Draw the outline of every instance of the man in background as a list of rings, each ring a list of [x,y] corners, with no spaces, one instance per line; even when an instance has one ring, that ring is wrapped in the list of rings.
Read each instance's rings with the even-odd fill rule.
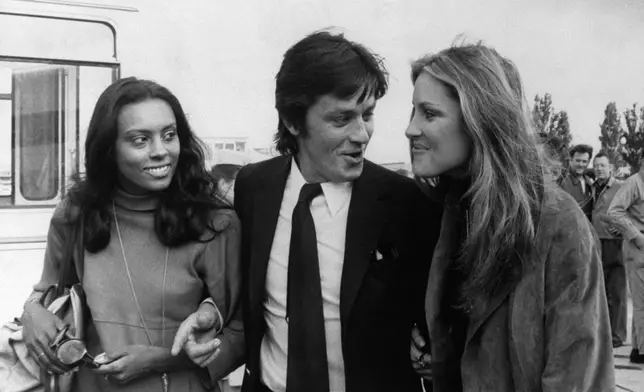
[[[606,218],[607,211],[621,185],[615,179],[612,174],[613,166],[609,158],[604,152],[600,151],[593,160],[593,166],[595,174],[595,181],[592,187],[594,198],[592,214],[593,226],[599,238],[604,276],[611,328],[612,342],[614,348],[622,346],[627,337],[627,296],[626,275],[622,251],[622,235]]]
[[[560,186],[567,192],[572,195],[588,218],[591,221],[592,209],[592,202],[593,198],[592,194],[591,181],[584,176],[585,172],[588,167],[593,151],[591,146],[582,144],[578,144],[570,150],[570,171],[560,180]]]
[[[644,363],[644,164],[643,159],[640,163],[640,170],[628,178],[616,193],[607,211],[607,217],[617,227],[624,237],[623,248],[623,256],[633,304],[632,341],[632,349],[629,360],[634,363]]]

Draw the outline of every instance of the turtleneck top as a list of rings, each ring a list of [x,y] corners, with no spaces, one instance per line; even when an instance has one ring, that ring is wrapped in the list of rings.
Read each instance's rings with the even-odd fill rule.
[[[150,345],[137,308],[128,277],[123,252],[127,261],[133,286],[153,345],[170,349],[176,332],[181,322],[197,309],[204,298],[210,297],[221,312],[224,324],[221,349],[222,353],[207,369],[198,368],[168,372],[170,391],[208,391],[213,389],[213,382],[235,368],[243,352],[240,303],[241,273],[240,256],[240,223],[234,211],[229,209],[212,210],[211,221],[217,233],[205,232],[200,240],[169,248],[162,244],[155,231],[155,213],[159,200],[156,194],[136,196],[118,190],[113,197],[123,248],[120,243],[113,217],[108,246],[96,253],[85,252],[81,279],[91,317],[86,333],[86,343],[90,354],[96,355],[103,352],[114,353],[121,351],[129,345]],[[42,280],[35,287],[35,291],[42,292],[51,284],[55,284],[63,250],[65,201],[56,208],[49,230]],[[81,368],[78,373],[75,391],[163,391],[160,374],[155,372],[124,385],[108,381],[101,375],[93,374],[89,369]],[[168,254],[166,282],[163,286],[166,250]],[[162,303],[165,294],[165,311]]]

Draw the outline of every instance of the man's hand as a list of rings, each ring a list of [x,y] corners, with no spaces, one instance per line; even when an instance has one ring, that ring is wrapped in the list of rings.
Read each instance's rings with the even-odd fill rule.
[[[644,234],[640,233],[632,239],[633,244],[641,251],[644,251]]]
[[[420,377],[430,381],[432,380],[431,360],[431,356],[427,351],[427,344],[418,327],[414,326],[411,333],[410,355],[413,368]]]
[[[216,338],[218,327],[221,323],[214,305],[210,303],[203,303],[198,310],[182,322],[176,334],[171,351],[171,355],[176,355],[183,349],[190,359],[199,366],[204,367],[211,363],[218,355],[220,351],[219,346],[221,342]]]
[[[615,228],[614,222],[607,214],[603,213],[599,214],[598,215],[599,219],[605,224],[606,224],[606,229],[610,235],[614,236],[615,237],[622,237],[621,231],[616,227]]]
[[[613,226],[609,226],[607,229],[608,233],[613,236],[616,237],[621,237],[621,233],[617,228]]]

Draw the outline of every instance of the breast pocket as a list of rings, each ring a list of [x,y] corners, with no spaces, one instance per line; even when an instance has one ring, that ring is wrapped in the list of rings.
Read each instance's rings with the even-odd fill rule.
[[[379,284],[386,286],[400,284],[404,279],[404,261],[400,256],[397,251],[391,250],[375,249],[370,255],[369,267],[366,274]]]

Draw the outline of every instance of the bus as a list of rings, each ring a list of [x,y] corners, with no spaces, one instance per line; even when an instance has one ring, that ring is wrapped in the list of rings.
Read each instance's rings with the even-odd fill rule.
[[[91,114],[100,93],[120,75],[116,24],[108,18],[99,16],[85,17],[82,13],[66,14],[59,12],[63,5],[42,3],[37,7],[21,6],[0,8],[0,23],[3,33],[0,43],[0,323],[20,314],[22,303],[29,293],[41,270],[49,221],[55,207],[70,184],[70,176],[83,170],[84,139]],[[114,6],[93,4],[94,11],[115,11]],[[122,12],[136,12],[135,8],[119,7]]]

